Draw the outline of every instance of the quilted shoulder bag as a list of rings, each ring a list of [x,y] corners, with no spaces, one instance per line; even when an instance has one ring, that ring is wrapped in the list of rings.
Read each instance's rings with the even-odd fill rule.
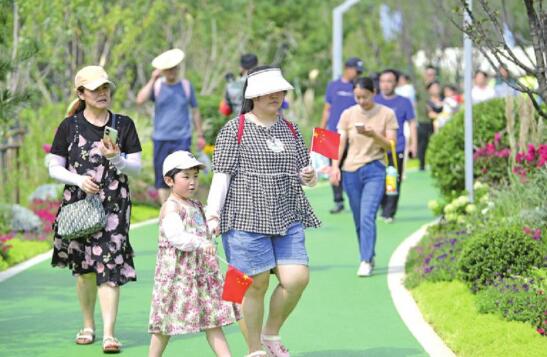
[[[63,206],[60,211],[57,218],[57,234],[65,240],[81,239],[100,231],[106,227],[106,214],[100,198],[98,194],[88,194],[85,199]],[[104,159],[105,168],[99,185],[102,185],[108,170],[108,161]],[[112,127],[116,128],[116,115],[112,113]]]

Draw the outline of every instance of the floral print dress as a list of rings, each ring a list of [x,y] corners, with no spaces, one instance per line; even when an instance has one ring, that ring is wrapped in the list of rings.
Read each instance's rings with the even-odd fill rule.
[[[136,275],[133,262],[134,253],[128,238],[131,207],[127,175],[118,173],[116,168],[103,157],[99,149],[99,141],[90,141],[83,136],[76,116],[74,116],[73,139],[68,148],[67,166],[70,172],[93,177],[96,182],[100,182],[106,165],[107,172],[101,186],[99,194],[107,216],[107,223],[105,228],[85,239],[72,240],[68,241],[62,239],[57,233],[57,226],[54,222],[54,247],[52,261],[52,267],[69,267],[75,276],[90,273],[96,273],[96,280],[97,286],[106,283],[112,286],[120,286],[130,281],[136,281]],[[86,193],[77,186],[65,185],[61,207],[85,198]]]
[[[149,333],[166,335],[170,336],[197,332],[234,323],[241,318],[239,305],[221,300],[223,281],[217,258],[213,255],[205,253],[199,248],[194,251],[187,252],[174,248],[167,239],[164,232],[163,219],[166,215],[174,210],[181,218],[185,232],[207,239],[212,239],[208,233],[203,211],[201,204],[196,201],[187,200],[183,203],[170,196],[168,201],[175,202],[175,205],[164,205],[160,214],[160,228],[154,286],[153,290],[149,326]],[[169,207],[177,207],[176,210]]]

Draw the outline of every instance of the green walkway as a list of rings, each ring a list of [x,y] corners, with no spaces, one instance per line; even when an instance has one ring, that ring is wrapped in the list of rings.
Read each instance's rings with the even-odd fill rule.
[[[355,274],[359,263],[357,245],[350,211],[334,216],[327,214],[331,204],[331,190],[326,184],[308,191],[312,205],[323,221],[323,228],[308,231],[307,245],[311,262],[311,282],[300,303],[282,331],[284,341],[295,357],[422,356],[427,355],[400,319],[393,305],[387,285],[387,263],[392,252],[402,240],[432,218],[426,207],[428,199],[434,198],[435,191],[427,174],[417,172],[409,174],[403,186],[403,195],[396,223],[388,225],[378,221],[377,268],[371,278],[357,278]],[[74,281],[68,270],[52,269],[48,262],[44,262],[0,284],[0,357],[23,356],[27,357],[48,356],[101,356],[100,342],[88,346],[77,346],[72,342],[81,322]],[[117,327],[117,334],[125,346],[123,356],[146,356],[149,339],[147,326],[155,260],[157,225],[149,225],[132,231],[131,239],[137,255],[136,264],[139,281],[123,287]],[[164,356],[212,356],[203,334],[189,336],[173,338]],[[236,326],[225,329],[234,357],[241,357],[245,353],[244,342]],[[100,309],[98,305],[96,311],[98,333],[101,337]]]

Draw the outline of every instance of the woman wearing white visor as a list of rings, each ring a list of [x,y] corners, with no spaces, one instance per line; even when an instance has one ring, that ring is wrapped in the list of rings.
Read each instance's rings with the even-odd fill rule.
[[[301,134],[297,127],[278,114],[287,91],[294,88],[283,77],[280,68],[261,66],[250,71],[244,89],[245,97],[240,116],[229,121],[220,132],[217,138],[213,160],[214,177],[208,201],[207,213],[210,227],[221,234],[226,255],[229,263],[255,280],[246,294],[242,305],[244,318],[248,331],[247,342],[250,356],[290,356],[279,336],[280,328],[296,305],[309,279],[308,258],[305,246],[304,229],[310,227],[318,227],[320,223],[303,192],[302,185],[313,186],[316,182],[316,174],[309,165],[309,154]],[[272,269],[280,282],[272,294],[267,321],[263,327],[264,300]]]

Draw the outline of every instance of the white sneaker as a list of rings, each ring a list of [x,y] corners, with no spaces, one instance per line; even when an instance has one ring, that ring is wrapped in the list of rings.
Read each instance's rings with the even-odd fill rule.
[[[363,260],[360,264],[357,274],[358,276],[362,277],[366,277],[371,275],[372,274],[373,266],[372,264],[364,261]]]

